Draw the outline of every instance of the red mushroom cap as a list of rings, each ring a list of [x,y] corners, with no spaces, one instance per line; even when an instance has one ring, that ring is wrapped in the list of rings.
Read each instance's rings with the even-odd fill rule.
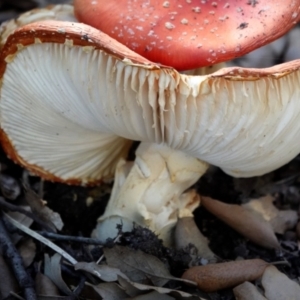
[[[278,38],[291,28],[299,19],[300,0],[226,0],[185,0],[169,1],[161,0],[149,1],[128,0],[118,1],[112,0],[108,1],[98,0],[74,0],[75,15],[80,21],[99,29],[151,61],[171,66],[179,70],[185,70],[210,65],[238,57],[266,44]]]

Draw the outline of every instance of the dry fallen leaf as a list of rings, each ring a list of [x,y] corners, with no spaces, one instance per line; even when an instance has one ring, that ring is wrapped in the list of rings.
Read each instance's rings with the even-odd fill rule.
[[[253,284],[247,281],[237,286],[233,289],[233,292],[235,296],[236,300],[267,300],[258,290]]]
[[[96,276],[100,279],[106,282],[110,282],[117,281],[119,276],[126,276],[117,268],[116,268],[106,265],[99,265],[95,262],[85,263],[87,262],[79,262],[75,265],[74,266],[75,270],[82,270],[90,273]]]
[[[27,202],[31,208],[33,213],[35,214],[50,227],[56,232],[57,230],[61,230],[62,229],[64,225],[62,220],[59,214],[55,212],[54,212],[47,206],[45,201],[39,198],[39,197],[32,189],[28,188],[25,191],[25,197]]]
[[[144,291],[144,293],[150,291],[155,291],[159,293],[160,294],[166,294],[172,296],[174,300],[175,299],[199,300],[204,300],[203,298],[196,296],[194,296],[188,293],[177,290],[161,287],[152,286],[144,284],[133,282],[126,278],[120,277],[119,279],[119,283],[121,286],[126,292],[129,295],[134,298],[128,298],[131,299],[136,299],[133,297],[138,297],[136,296],[143,294],[140,292]]]
[[[271,265],[265,269],[262,278],[262,284],[265,291],[265,295],[268,300],[300,300],[300,288],[299,284],[295,282],[290,279],[284,274],[278,270],[275,266]]]
[[[251,281],[261,277],[265,269],[268,265],[268,263],[260,259],[252,259],[250,260],[244,260],[227,262],[214,264],[210,264],[203,266],[199,266],[193,267],[187,270],[182,276],[182,278],[196,282],[200,289],[206,292],[214,292],[226,288],[232,287],[240,284],[246,281]]]
[[[136,297],[129,299],[132,300],[154,300],[152,299],[159,300],[172,300],[176,299],[170,296],[165,294],[161,294],[156,291],[152,291],[152,292],[146,294],[140,295]]]
[[[152,283],[156,286],[162,286],[166,284],[169,280],[176,280],[176,278],[171,275],[165,264],[156,257],[145,253],[139,250],[134,250],[127,247],[119,246],[115,246],[109,249],[104,247],[103,251],[108,265],[120,269],[131,281],[138,282],[146,282],[150,279]]]
[[[87,285],[92,287],[101,297],[106,300],[132,299],[154,299],[149,296],[151,296],[158,300],[161,299],[165,300],[170,299],[177,299],[198,300],[205,300],[201,298],[196,296],[192,296],[191,294],[177,290],[174,290],[162,287],[158,287],[139,283],[131,281],[128,277],[120,272],[118,279],[119,284],[111,282],[107,283],[101,283],[97,285],[94,285],[88,282]],[[88,269],[88,272],[92,273],[94,272],[89,272],[95,268],[90,268],[86,266],[83,267],[82,270]],[[102,270],[101,275],[104,274]]]
[[[95,292],[99,294],[102,298],[102,299],[109,300],[113,300],[128,299],[128,296],[124,291],[117,283],[109,282],[107,283],[101,283],[97,285],[87,284],[90,286],[94,289]]]
[[[1,269],[0,276],[0,299],[4,299],[8,297],[9,296],[11,291],[16,293],[17,294],[20,288],[19,287],[12,270],[11,269],[6,262],[2,255],[0,255],[0,271]]]
[[[55,285],[48,277],[43,274],[39,272],[38,272],[35,279],[35,284],[36,292],[38,295],[51,296],[51,297],[55,296],[59,296],[60,294],[58,289]]]
[[[201,203],[206,209],[228,225],[234,229],[242,235],[246,237],[253,242],[263,247],[270,248],[281,248],[278,241],[270,224],[266,221],[257,213],[244,208],[239,205],[227,204],[213,199],[209,197],[201,197]]]
[[[73,265],[77,263],[77,261],[69,254],[64,250],[49,240],[45,238],[36,232],[25,226],[11,217],[10,216],[9,214],[4,213],[5,218],[12,224],[17,228],[25,233],[30,236],[38,240],[45,245],[46,245],[51,248],[58,253]]]
[[[26,227],[30,227],[32,225],[33,221],[32,219],[23,214],[19,212],[10,212],[10,211],[6,214],[8,215],[15,220],[21,224]],[[15,233],[11,235],[11,239],[12,238],[14,244],[17,244],[23,237],[23,236],[17,233]],[[31,211],[30,207],[27,205],[28,206],[24,206],[20,205],[19,207],[29,212]],[[3,217],[6,218],[6,216]]]
[[[275,233],[283,234],[286,230],[294,228],[296,224],[298,219],[297,212],[293,210],[279,210],[273,205],[274,199],[271,195],[267,195],[258,199],[254,199],[245,204],[241,206],[245,208],[258,213],[268,222],[270,223]]]
[[[190,244],[194,245],[198,251],[198,255],[206,259],[211,262],[216,262],[216,256],[208,246],[208,239],[201,233],[196,224],[193,217],[184,217],[179,219],[176,225],[175,232],[175,241],[177,249],[182,249],[186,247]]]
[[[27,267],[32,263],[36,254],[36,246],[32,239],[30,238],[29,238],[25,240],[17,247],[20,254],[23,260],[24,266]]]
[[[47,276],[59,289],[61,291],[67,295],[72,295],[72,291],[71,290],[65,282],[62,277],[61,272],[61,260],[62,256],[57,253],[56,253],[50,258],[48,254],[45,254],[44,265],[45,263],[44,270],[45,276]]]

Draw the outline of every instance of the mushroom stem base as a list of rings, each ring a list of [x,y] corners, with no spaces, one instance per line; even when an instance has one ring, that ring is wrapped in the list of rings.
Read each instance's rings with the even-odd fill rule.
[[[154,232],[163,240],[165,245],[170,245],[172,240],[172,232],[176,224],[179,217],[192,216],[192,212],[199,204],[199,197],[186,196],[193,193],[183,193],[196,182],[207,170],[208,164],[179,151],[171,149],[167,146],[147,143],[141,143],[136,152],[136,158],[134,162],[127,162],[121,159],[118,164],[116,172],[115,181],[110,199],[105,212],[99,219],[97,226],[93,233],[94,236],[104,241],[108,238],[113,238],[118,234],[117,224],[123,224],[122,231],[131,231],[134,224],[147,227]]]

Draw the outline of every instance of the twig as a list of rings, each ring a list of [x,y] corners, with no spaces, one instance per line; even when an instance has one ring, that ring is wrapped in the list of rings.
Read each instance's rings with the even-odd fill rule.
[[[16,227],[27,234],[34,238],[38,240],[58,253],[67,260],[73,265],[74,265],[78,262],[73,257],[64,250],[53,243],[49,240],[45,238],[39,234],[27,227],[23,225],[11,217],[7,214],[5,214],[5,217]]]
[[[84,244],[97,245],[103,245],[103,242],[102,242],[98,239],[84,237],[80,237],[65,235],[58,234],[50,232],[40,231],[35,231],[44,237],[58,241],[69,242],[76,242]]]
[[[80,278],[80,280],[78,285],[74,291],[73,292],[74,296],[76,296],[78,298],[82,291],[85,286],[86,278],[83,274]]]
[[[122,235],[121,231],[119,229],[119,231],[118,235],[114,238],[113,243],[115,243],[119,240]],[[103,253],[97,261],[96,264],[100,264],[100,263],[103,259],[104,258],[104,254]]]
[[[3,216],[1,213],[0,218],[0,246],[2,250],[3,254],[8,260],[13,270],[15,276],[20,286],[23,290],[25,299],[29,300],[33,300],[37,299],[36,294],[34,288],[34,283],[32,279],[26,271],[21,257],[13,243],[10,238],[3,221]]]
[[[7,202],[3,197],[0,197],[0,207],[8,209],[10,211],[20,212],[33,220],[48,231],[53,232],[53,229],[49,226],[44,221],[40,220],[37,216],[32,213],[28,211],[27,211],[21,207],[18,206]]]

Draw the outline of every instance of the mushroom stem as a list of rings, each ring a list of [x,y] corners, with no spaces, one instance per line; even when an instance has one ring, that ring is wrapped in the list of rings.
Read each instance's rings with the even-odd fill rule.
[[[121,159],[117,167],[114,186],[111,195],[110,199],[104,214],[99,218],[99,222],[93,234],[96,237],[104,241],[108,238],[114,238],[117,234],[116,224],[123,224],[123,231],[130,231],[135,224],[147,227],[154,232],[163,240],[165,245],[170,245],[172,239],[171,234],[179,217],[188,216],[192,216],[192,212],[199,204],[199,197],[186,197],[184,193],[186,189],[192,186],[207,170],[208,164],[190,156],[180,151],[172,149],[164,145],[145,143],[141,143],[136,152],[136,160],[131,164]]]

